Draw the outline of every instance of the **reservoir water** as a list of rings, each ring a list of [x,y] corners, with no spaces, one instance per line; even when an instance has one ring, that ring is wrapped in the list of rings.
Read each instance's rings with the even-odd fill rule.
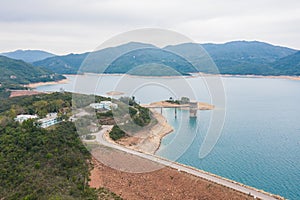
[[[199,151],[209,127],[212,113],[211,111],[198,111],[197,118],[191,119],[187,110],[177,110],[177,118],[174,117],[174,109],[164,108],[162,112],[175,131],[163,138],[162,144],[157,154],[170,159],[174,158],[175,151],[173,147],[184,147],[184,151],[178,154],[177,162],[189,165],[269,192],[283,196],[289,199],[300,199],[300,81],[260,78],[239,78],[228,77],[222,78],[226,96],[226,116],[222,133],[217,143],[209,154],[205,158],[199,159]],[[74,91],[84,93],[95,93],[103,96],[109,91],[121,89],[120,82],[121,76],[102,76],[99,84],[99,77],[94,75],[84,75],[79,78],[68,76],[69,82],[65,84],[52,85],[37,87],[38,91],[58,91],[61,87],[67,91]],[[119,90],[125,92],[125,95],[135,96],[138,102],[146,103],[168,99],[171,95],[177,98],[185,95],[185,91],[175,95],[169,90],[156,84],[149,84],[131,91]],[[210,94],[200,77],[187,79],[188,84],[194,89],[195,99],[199,101],[210,102]],[[140,81],[148,80],[155,83],[159,78],[126,77],[138,85]],[[98,84],[96,88],[88,89],[83,83]],[[176,79],[169,78],[162,80],[176,85]]]

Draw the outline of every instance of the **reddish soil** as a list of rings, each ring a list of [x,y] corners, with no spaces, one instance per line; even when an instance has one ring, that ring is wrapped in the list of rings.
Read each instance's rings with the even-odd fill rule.
[[[195,199],[215,200],[220,199],[254,199],[247,195],[206,180],[194,176],[168,167],[164,167],[150,161],[110,149],[100,148],[92,151],[94,168],[91,172],[91,177],[90,186],[95,188],[104,187],[115,193],[125,199],[135,200],[148,199],[188,199],[186,200]],[[138,173],[139,170],[143,171],[144,168],[144,172]]]
[[[42,92],[27,90],[12,90],[10,96],[10,98],[14,97],[23,96],[28,96],[35,95],[43,93]]]

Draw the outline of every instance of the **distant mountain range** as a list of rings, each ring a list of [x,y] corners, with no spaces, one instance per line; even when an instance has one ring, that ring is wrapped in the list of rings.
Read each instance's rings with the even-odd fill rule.
[[[285,74],[285,71],[279,71],[273,67],[274,63],[275,62],[282,58],[293,54],[298,51],[284,47],[274,46],[266,43],[254,41],[253,42],[241,41],[236,41],[234,42],[230,42],[223,44],[203,44],[201,45],[207,52],[215,63],[219,70],[221,74],[239,74],[272,75]],[[181,44],[177,45],[165,47],[165,49],[172,51],[179,52],[189,58],[197,68],[204,72],[209,73],[214,73],[211,68],[205,68],[206,62],[204,58],[198,56],[199,49],[198,44]],[[196,51],[195,55],[192,54]]]
[[[266,43],[255,41],[236,41],[223,44],[202,44],[190,43],[167,46],[163,48],[159,48],[149,44],[133,42],[114,47],[107,48],[90,53],[76,54],[71,54],[63,56],[55,56],[33,62],[33,66],[39,66],[59,74],[73,74],[86,72],[99,73],[126,73],[140,75],[155,75],[159,76],[185,74],[200,71],[206,73],[219,73],[215,69],[211,67],[211,60],[213,60],[221,74],[239,74],[244,75],[248,74],[261,75],[300,75],[299,52],[296,50],[284,47],[276,46]]]
[[[44,59],[45,60],[42,60],[34,62],[33,63],[34,66],[40,66],[44,68],[60,74],[77,74],[77,70],[78,71],[81,64],[89,53],[85,53],[81,54],[70,54],[63,56],[56,56]]]
[[[23,60],[23,61],[31,63],[36,61],[45,59],[50,57],[57,56],[51,53],[39,50],[15,50],[17,51],[3,53],[0,55],[3,55],[10,58],[19,60]]]
[[[133,42],[126,44],[115,47],[111,47],[107,48],[97,51],[89,53],[89,52],[81,54],[71,54],[63,56],[56,56],[43,60],[32,63],[36,66],[41,66],[54,71],[61,74],[75,74],[78,72],[88,72],[101,73],[116,59],[121,55],[125,54],[124,53],[139,49],[150,48],[157,48],[150,44],[146,44],[140,43]],[[84,64],[84,66],[80,69],[79,69],[82,63],[88,55],[89,57]]]
[[[58,75],[43,68],[34,66],[25,62],[21,60],[17,60],[9,58],[4,56],[0,56],[0,81],[1,85],[6,84],[4,85],[13,84],[25,84],[39,82],[43,82],[54,81],[64,79],[63,75]]]

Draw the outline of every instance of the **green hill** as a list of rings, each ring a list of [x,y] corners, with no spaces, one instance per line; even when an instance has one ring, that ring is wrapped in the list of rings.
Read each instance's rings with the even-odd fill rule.
[[[138,75],[174,75],[175,70],[182,74],[194,72],[194,68],[189,66],[189,62],[202,72],[209,73],[234,74],[277,75],[279,72],[273,63],[285,57],[293,54],[297,52],[296,50],[255,41],[236,41],[223,44],[205,44],[201,45],[193,43],[190,43],[168,46],[162,49],[156,47],[150,44],[146,44],[134,42],[114,47],[111,47],[90,53],[78,54],[72,54],[64,56],[58,56],[39,61],[34,63],[35,66],[40,66],[54,71],[61,74],[68,73],[72,74],[85,72],[100,73],[130,73]],[[293,72],[281,70],[280,73],[284,75],[293,75]],[[218,70],[211,67],[212,59],[218,68]],[[130,71],[135,67],[139,67],[134,72]],[[170,67],[167,70],[166,66]],[[82,65],[81,69],[78,68]],[[184,56],[181,58],[177,57]]]
[[[296,50],[284,47],[279,46],[275,46],[267,43],[255,41],[235,41],[222,44],[204,44],[202,45],[213,58],[217,60],[220,59],[243,60],[253,61],[259,63],[272,62],[283,57],[290,55],[296,52]]]
[[[127,52],[137,49],[149,47],[154,47],[153,45],[133,42],[115,47],[111,47],[89,53],[77,54],[71,54],[63,56],[57,56],[49,58],[39,61],[33,63],[33,65],[42,67],[60,74],[75,74],[83,72],[102,73],[108,66],[111,63],[119,56]],[[83,68],[79,69],[82,64],[83,64]],[[83,62],[86,58],[86,62],[84,64]]]
[[[64,77],[60,75],[55,74],[49,71],[39,67],[36,67],[21,60],[15,60],[4,56],[0,56],[0,72],[1,70],[0,79],[0,83],[5,84],[25,84],[39,82],[55,81],[63,79]]]
[[[63,56],[57,56],[48,58],[43,60],[37,61],[32,64],[35,66],[40,66],[48,70],[50,70],[60,74],[76,74],[81,64],[88,54],[89,53],[84,53],[82,54],[71,54]]]
[[[209,73],[218,73],[214,66],[212,58],[208,55],[207,51],[204,49],[202,45],[194,43],[184,43],[186,44],[171,45],[164,48],[162,49],[169,51],[178,55],[186,59],[199,71]]]
[[[280,75],[284,75],[288,74],[291,75],[295,75],[299,76],[300,74],[300,51],[299,51],[294,54],[290,55],[280,59],[277,61],[272,63],[272,67],[277,70],[277,74]]]
[[[150,44],[146,44],[137,42],[132,42],[125,44],[114,47],[105,48],[97,51],[95,51],[89,54],[86,60],[82,63],[82,68],[80,69],[80,73],[81,72],[104,73],[102,72],[106,71],[106,73],[115,73],[112,71],[117,71],[120,69],[114,69],[106,70],[115,60],[132,51],[134,51],[147,48],[158,48]],[[127,71],[124,69],[122,69],[122,71]]]
[[[72,100],[72,93],[56,93],[6,99],[0,101],[0,199],[15,200],[13,199],[34,200],[78,200],[116,199],[120,200],[121,198],[106,189],[102,188],[98,190],[90,188],[88,184],[89,174],[92,167],[90,153],[83,144],[80,139],[74,123],[69,121],[62,122],[48,129],[44,129],[36,126],[34,120],[29,120],[25,121],[21,124],[14,121],[14,117],[18,114],[27,113],[33,114],[38,113],[45,109],[52,112],[57,109],[60,112],[71,112]],[[43,104],[43,106],[38,105]]]
[[[276,74],[276,70],[269,64],[279,59],[292,54],[296,52],[295,50],[284,47],[276,46],[269,44],[261,42],[254,41],[250,42],[244,41],[237,41],[218,45],[204,44],[203,46],[211,56],[214,60],[219,69],[221,74],[245,74],[268,75],[272,75]]]
[[[215,63],[219,70],[220,74],[253,74],[262,75],[275,74],[276,70],[272,68],[271,63],[279,59],[292,54],[297,51],[289,48],[276,46],[261,42],[253,41],[250,42],[246,41],[235,41],[222,44],[204,44],[199,47],[198,44],[193,44],[191,43],[165,47],[169,51],[177,52],[181,55],[184,55],[189,58],[190,61],[203,72],[214,73],[214,70],[207,67],[207,60],[200,56],[205,54],[204,49]]]
[[[158,48],[147,48],[135,50],[123,55],[117,59],[112,63],[111,63],[105,71],[105,73],[127,73],[135,75],[155,76],[174,75],[186,74],[192,72],[197,72],[197,70],[187,61],[183,58],[179,56],[168,51],[163,50]]]

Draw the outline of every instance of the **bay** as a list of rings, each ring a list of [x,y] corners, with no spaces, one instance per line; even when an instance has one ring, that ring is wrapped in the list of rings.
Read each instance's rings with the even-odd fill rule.
[[[174,109],[167,108],[163,109],[162,113],[175,130],[170,134],[163,138],[161,146],[157,154],[166,158],[174,159],[178,162],[192,166],[254,187],[260,189],[292,199],[300,199],[300,81],[280,79],[258,78],[243,78],[227,77],[222,79],[225,91],[226,103],[225,109],[226,113],[225,121],[220,138],[210,153],[204,158],[199,158],[199,151],[210,125],[212,115],[212,111],[198,111],[196,119],[190,118],[188,110],[177,110],[177,119],[174,115]],[[104,95],[108,92],[116,90],[124,92],[127,96],[135,96],[139,103],[148,103],[168,99],[169,97],[178,98],[191,94],[182,87],[186,82],[193,90],[193,98],[199,101],[212,102],[211,94],[205,82],[199,77],[184,79],[168,78],[109,76],[85,75],[80,77],[68,76],[69,82],[65,84],[50,85],[38,87],[38,91],[58,91],[62,88],[67,91]]]

